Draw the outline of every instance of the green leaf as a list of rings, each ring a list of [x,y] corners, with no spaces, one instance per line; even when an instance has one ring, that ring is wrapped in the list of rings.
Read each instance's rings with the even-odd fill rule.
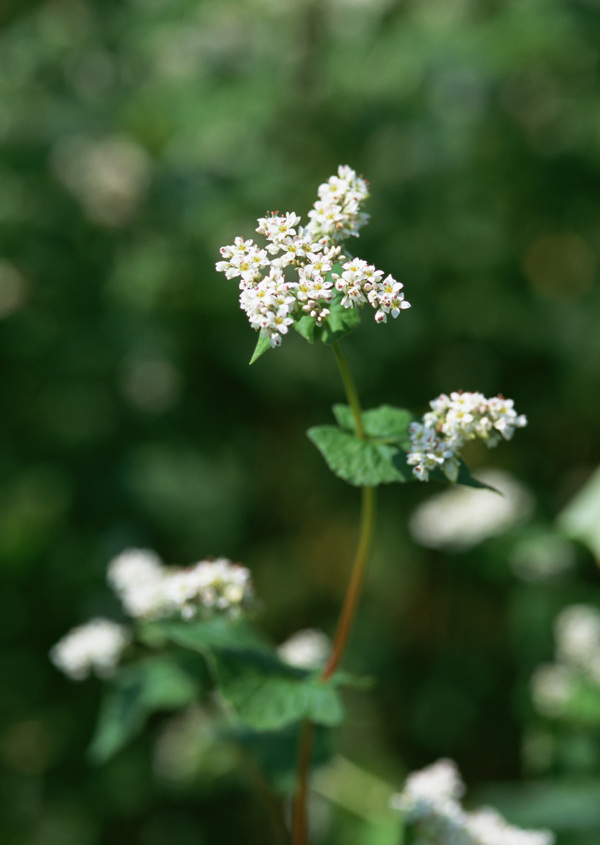
[[[272,348],[270,342],[269,338],[260,335],[257,342],[254,352],[249,363],[252,364],[267,351]]]
[[[315,318],[305,315],[294,322],[294,328],[298,333],[311,343],[321,340],[325,344],[331,344],[353,331],[358,325],[360,321],[360,314],[357,308],[346,308],[341,305],[341,294],[333,298],[329,306],[330,313],[321,326],[318,326]]]
[[[387,405],[383,405],[376,408],[363,411],[362,418],[365,434],[371,438],[392,441],[407,446],[409,442],[408,429],[414,418],[413,414],[408,410]],[[355,433],[354,420],[350,406],[338,404],[333,406],[333,412],[340,426],[348,432]]]
[[[320,339],[327,344],[332,344],[353,331],[360,324],[360,314],[358,309],[354,308],[346,308],[341,305],[341,296],[334,298],[329,308],[330,313],[324,322],[321,330]]]
[[[455,482],[450,482],[441,469],[437,469],[430,471],[429,476],[430,480],[439,481],[449,484],[459,484],[470,487],[481,489],[486,489],[503,496],[501,492],[492,486],[477,479],[472,475],[464,462],[459,458],[459,470],[457,478]]]
[[[185,648],[204,654],[215,649],[260,650],[271,651],[269,647],[254,628],[243,619],[236,620],[223,615],[217,615],[207,619],[188,622],[180,621],[169,621],[152,623],[153,628],[160,630],[167,639]]]
[[[307,719],[316,724],[331,726],[341,723],[343,717],[343,709],[333,683],[321,681],[317,676],[289,666],[281,661],[274,655],[258,652],[249,652],[242,654],[225,650],[213,654],[213,661],[218,687],[225,700],[230,704],[241,723],[255,730],[268,731],[279,730],[298,721]]]
[[[318,329],[316,319],[309,316],[310,315],[306,315],[294,322],[293,327],[296,331],[310,343],[316,342],[319,338]]]
[[[101,707],[97,727],[88,752],[93,762],[98,763],[106,761],[124,746],[129,740],[143,729],[146,720],[153,712],[178,709],[193,701],[198,692],[198,684],[181,665],[171,659],[160,657],[144,660],[120,670],[113,680]]]
[[[398,453],[398,446],[371,442],[357,437],[334,426],[323,426],[309,429],[307,435],[320,451],[332,472],[350,484],[357,486],[376,486],[382,483],[404,482],[410,479],[410,473],[404,459],[404,469],[397,465],[395,459]]]

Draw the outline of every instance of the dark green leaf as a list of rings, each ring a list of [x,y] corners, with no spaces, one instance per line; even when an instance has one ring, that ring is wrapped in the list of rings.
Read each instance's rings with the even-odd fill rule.
[[[501,495],[503,494],[492,486],[479,480],[472,476],[468,468],[464,462],[459,459],[459,470],[456,482],[450,482],[441,469],[437,469],[429,473],[430,480],[441,481],[447,484],[454,483],[480,489],[486,489]]]
[[[330,306],[330,313],[322,325],[320,338],[325,344],[332,344],[353,331],[360,324],[360,314],[358,309],[354,308],[346,308],[341,305],[341,296],[334,299]]]
[[[140,661],[134,665],[120,670],[113,680],[110,689],[102,704],[96,729],[89,751],[90,758],[97,763],[106,761],[118,751],[134,736],[141,731],[149,715],[157,711],[178,709],[190,703],[197,696],[198,684],[176,661],[162,657]]]
[[[363,411],[362,420],[365,433],[370,438],[394,441],[399,444],[408,445],[408,427],[415,417],[408,410],[387,405],[383,405],[376,408]],[[355,433],[354,421],[350,406],[338,404],[333,406],[333,412],[340,426],[348,432]]]
[[[213,654],[213,660],[218,687],[225,700],[231,705],[241,723],[255,730],[277,730],[305,718],[317,724],[332,726],[341,723],[343,712],[339,697],[332,683],[322,681],[316,676],[293,668],[278,660],[276,656],[257,652],[241,654],[224,650]]]
[[[318,338],[318,329],[316,319],[312,318],[307,314],[294,322],[293,326],[296,331],[310,343],[314,343]]]
[[[332,426],[313,427],[307,432],[308,436],[317,447],[334,474],[351,484],[357,486],[376,486],[382,483],[403,482],[409,480],[410,474],[404,459],[404,467],[396,465],[395,459],[399,449],[393,445],[373,443]]]
[[[270,342],[269,338],[260,335],[258,339],[257,343],[250,361],[250,365],[252,364],[267,351],[272,348]]]
[[[181,646],[201,653],[224,648],[242,650],[270,650],[268,646],[253,627],[243,619],[236,620],[223,615],[216,615],[207,619],[188,622],[180,621],[169,621],[153,623],[153,627],[159,629],[169,640]]]

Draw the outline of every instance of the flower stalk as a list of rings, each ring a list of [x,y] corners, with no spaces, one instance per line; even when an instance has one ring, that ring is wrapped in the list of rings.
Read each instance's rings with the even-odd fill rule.
[[[362,490],[360,523],[358,543],[349,582],[346,591],[330,655],[320,675],[320,680],[324,683],[330,679],[341,664],[352,629],[361,593],[374,530],[376,506],[375,487],[363,486]],[[308,789],[314,732],[314,725],[306,720],[301,733],[298,766],[297,792],[294,799],[292,829],[292,845],[306,845],[308,838],[308,816],[307,811]],[[332,346],[344,387],[348,403],[352,411],[357,435],[361,438],[365,438],[360,401],[352,375],[340,345],[336,342]]]

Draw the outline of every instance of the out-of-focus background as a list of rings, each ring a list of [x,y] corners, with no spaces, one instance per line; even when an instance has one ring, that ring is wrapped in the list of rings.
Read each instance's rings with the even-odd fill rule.
[[[92,616],[119,614],[104,582],[107,560],[128,546],[154,548],[170,564],[221,554],[250,566],[261,602],[260,624],[276,642],[309,625],[332,633],[353,546],[359,493],[331,476],[305,435],[307,426],[330,422],[330,405],[344,399],[330,351],[293,336],[249,368],[255,338],[237,304],[237,284],[214,272],[219,247],[239,235],[254,237],[255,219],[274,209],[307,215],[319,184],[346,163],[369,179],[371,220],[353,251],[403,281],[412,309],[380,327],[368,315],[345,345],[366,408],[387,402],[422,412],[435,394],[460,388],[510,396],[530,426],[494,452],[471,451],[470,468],[496,467],[507,490],[501,515],[484,491],[468,503],[431,499],[442,487],[418,484],[380,490],[381,513],[370,575],[348,661],[349,668],[377,679],[373,689],[347,694],[349,718],[334,746],[347,780],[373,777],[398,788],[405,773],[447,755],[458,761],[474,799],[491,800],[519,824],[554,827],[561,845],[597,845],[599,833],[600,690],[590,672],[583,702],[570,703],[556,671],[554,618],[567,606],[600,606],[597,498],[585,487],[600,461],[600,295],[597,282],[600,235],[600,3],[595,0],[158,0],[6,0],[0,10],[0,325],[2,412],[0,416],[0,621],[0,839],[4,845],[176,845],[254,841],[254,792],[222,753],[185,758],[185,726],[160,721],[106,766],[92,768],[85,757],[101,694],[101,682],[70,683],[48,662],[48,650],[66,630]],[[348,799],[332,775],[316,808],[323,843],[364,843],[370,808]],[[583,524],[577,494],[587,489]]]

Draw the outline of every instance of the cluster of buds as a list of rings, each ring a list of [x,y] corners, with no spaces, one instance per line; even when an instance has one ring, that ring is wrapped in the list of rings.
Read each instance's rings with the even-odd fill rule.
[[[297,319],[308,314],[320,325],[329,318],[331,302],[341,293],[341,305],[346,308],[356,308],[368,303],[376,310],[376,322],[386,322],[388,313],[397,318],[401,310],[411,307],[401,291],[403,286],[389,275],[382,281],[383,272],[359,259],[352,259],[344,254],[340,243],[349,236],[358,236],[359,230],[369,219],[359,208],[368,195],[368,184],[348,166],[339,166],[338,173],[318,188],[319,199],[309,213],[309,223],[304,227],[300,225],[300,217],[293,212],[274,214],[259,219],[256,231],[267,239],[267,247],[261,248],[251,240],[236,237],[233,244],[220,248],[222,259],[216,265],[216,269],[230,279],[239,277],[240,305],[253,327],[275,347],[281,344],[282,338]],[[342,274],[333,272],[334,263],[342,263]]]
[[[498,396],[487,399],[483,394],[458,391],[449,395],[443,394],[430,402],[430,410],[424,415],[422,421],[412,423],[409,429],[411,445],[407,458],[408,464],[413,466],[413,473],[419,480],[428,481],[430,471],[441,469],[449,481],[456,481],[459,471],[459,452],[467,442],[478,438],[484,441],[488,447],[494,447],[502,438],[509,440],[517,429],[527,425],[526,417],[515,413],[513,400]]]

